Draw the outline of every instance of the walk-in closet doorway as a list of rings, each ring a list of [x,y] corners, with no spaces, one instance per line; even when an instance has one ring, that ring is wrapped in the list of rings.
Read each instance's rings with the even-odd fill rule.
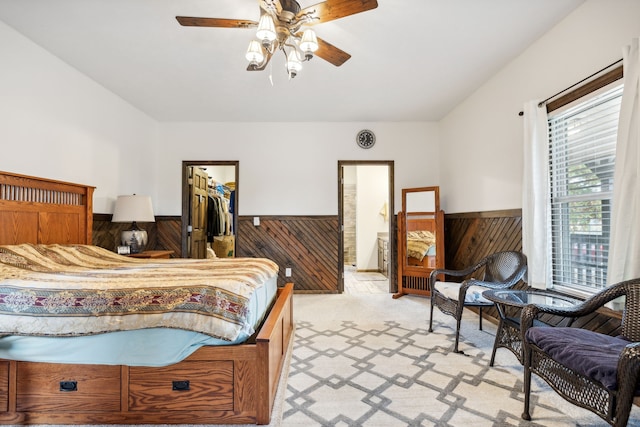
[[[239,161],[182,161],[183,176],[182,181],[182,216],[181,220],[182,230],[182,253],[184,258],[206,258],[206,248],[213,246],[212,238],[218,240],[218,247],[224,247],[224,254],[233,256],[237,242],[237,224],[239,193]],[[227,200],[228,206],[231,212],[224,230],[216,231],[217,236],[211,237],[212,226],[207,224],[209,204],[203,200],[208,198],[212,182]],[[196,178],[204,175],[204,180]],[[233,196],[229,197],[229,192],[233,192]],[[202,186],[199,181],[206,181]]]

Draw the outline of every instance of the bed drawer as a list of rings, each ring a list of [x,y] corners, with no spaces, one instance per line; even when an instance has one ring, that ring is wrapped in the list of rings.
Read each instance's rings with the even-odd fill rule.
[[[120,410],[120,366],[75,365],[17,362],[17,411],[45,411],[108,412]]]
[[[207,362],[201,361],[187,361],[165,367],[148,368],[144,367],[131,367],[129,373],[129,411],[190,409],[195,410],[233,410],[233,361],[225,361]]]

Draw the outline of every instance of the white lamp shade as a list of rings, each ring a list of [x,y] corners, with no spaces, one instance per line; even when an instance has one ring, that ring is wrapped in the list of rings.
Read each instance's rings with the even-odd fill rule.
[[[149,196],[136,195],[130,195],[126,196],[118,196],[115,205],[112,221],[115,222],[155,222],[154,214],[151,199]]]
[[[300,59],[296,50],[291,50],[293,51],[290,51],[287,57],[287,68],[289,72],[295,76],[296,73],[302,69],[302,64]]]
[[[252,40],[249,45],[248,49],[245,56],[248,61],[253,64],[258,64],[262,63],[264,59],[264,55],[260,44],[257,40]]]
[[[306,29],[303,34],[300,43],[300,47],[303,52],[315,52],[318,48],[318,43],[317,38],[315,32],[311,29]]]
[[[258,28],[256,32],[256,36],[263,41],[271,42],[276,39],[276,34],[274,22],[271,16],[267,14],[263,14],[260,18]]]

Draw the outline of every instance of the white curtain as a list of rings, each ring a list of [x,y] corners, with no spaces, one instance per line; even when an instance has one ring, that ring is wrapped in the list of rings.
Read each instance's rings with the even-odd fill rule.
[[[538,101],[529,101],[524,106],[524,151],[522,221],[523,251],[527,257],[528,267],[528,281],[530,286],[543,289],[545,288],[549,278],[550,252],[550,239],[548,227],[550,211],[549,190],[549,171],[548,149],[549,139],[546,104],[538,108]]]
[[[616,147],[616,159],[614,175],[614,187],[611,220],[611,232],[608,265],[607,281],[610,285],[621,281],[640,277],[640,131],[640,106],[639,93],[640,71],[639,38],[634,38],[630,46],[623,47],[624,87],[623,91]]]

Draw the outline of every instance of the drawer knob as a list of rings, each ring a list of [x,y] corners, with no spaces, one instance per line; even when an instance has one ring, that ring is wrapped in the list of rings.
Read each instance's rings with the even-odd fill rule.
[[[190,390],[190,385],[188,380],[183,380],[181,381],[174,381],[172,382],[173,386],[172,385],[172,390],[177,391],[186,391]]]
[[[60,385],[59,391],[64,392],[68,392],[77,391],[77,381],[60,381],[59,385]]]

